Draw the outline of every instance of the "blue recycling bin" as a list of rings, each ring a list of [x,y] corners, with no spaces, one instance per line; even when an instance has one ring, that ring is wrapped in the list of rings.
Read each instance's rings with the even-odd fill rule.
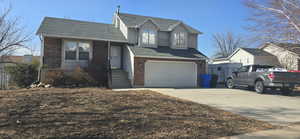
[[[210,81],[211,83],[212,76],[209,74],[204,74],[200,75],[201,82],[200,83],[200,87],[205,88],[210,88],[211,86]]]

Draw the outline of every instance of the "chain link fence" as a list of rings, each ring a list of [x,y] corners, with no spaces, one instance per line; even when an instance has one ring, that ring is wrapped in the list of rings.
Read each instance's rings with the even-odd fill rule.
[[[8,89],[9,81],[9,74],[6,72],[5,71],[4,67],[0,67],[0,90],[3,90]]]

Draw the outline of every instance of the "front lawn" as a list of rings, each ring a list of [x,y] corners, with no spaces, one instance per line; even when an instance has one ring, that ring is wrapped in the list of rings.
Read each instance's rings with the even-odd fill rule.
[[[129,91],[117,92],[108,90],[93,88],[85,88],[81,89],[28,89],[9,91],[0,91],[0,138],[6,138],[10,139],[21,138],[38,138],[42,139],[46,138],[57,139],[67,138],[86,139],[111,138],[172,138],[176,137],[191,138],[212,138],[235,135],[244,133],[273,128],[275,127],[267,123],[247,118],[211,107],[170,97],[151,91]]]

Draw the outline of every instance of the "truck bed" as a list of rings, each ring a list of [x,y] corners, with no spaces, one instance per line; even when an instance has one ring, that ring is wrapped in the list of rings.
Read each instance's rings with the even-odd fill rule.
[[[272,82],[277,83],[298,83],[299,85],[300,81],[300,73],[294,72],[270,72],[273,73],[275,77],[273,78]]]

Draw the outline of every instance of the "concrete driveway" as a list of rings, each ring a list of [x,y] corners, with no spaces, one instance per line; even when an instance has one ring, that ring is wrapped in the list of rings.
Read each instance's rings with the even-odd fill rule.
[[[159,92],[163,94],[195,102],[212,106],[248,117],[255,118],[255,119],[269,122],[272,124],[281,125],[285,126],[296,122],[300,122],[300,96],[285,96],[273,94],[258,94],[254,92],[244,90],[234,89],[150,89]]]

